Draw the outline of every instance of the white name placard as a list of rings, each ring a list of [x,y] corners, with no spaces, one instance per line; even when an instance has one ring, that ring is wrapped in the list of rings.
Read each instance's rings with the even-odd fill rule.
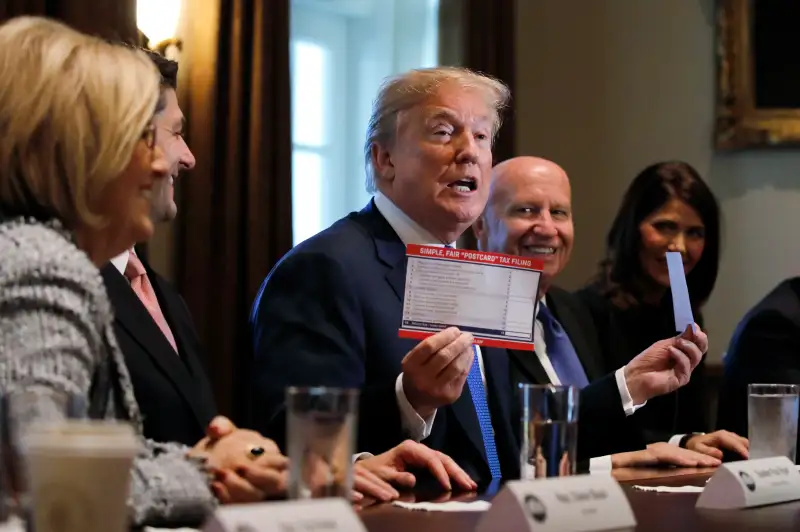
[[[726,463],[720,466],[706,485],[696,504],[696,508],[721,509],[739,509],[780,503],[800,499],[800,474],[792,461],[785,457],[768,458],[747,460]]]
[[[366,532],[366,529],[348,501],[340,498],[287,501],[221,506],[202,528],[202,532]]]
[[[523,531],[548,532],[581,532],[626,529],[633,529],[636,525],[634,514],[620,485],[609,475],[579,475],[577,476],[508,482],[492,502],[492,506],[478,524],[475,532],[514,532]]]

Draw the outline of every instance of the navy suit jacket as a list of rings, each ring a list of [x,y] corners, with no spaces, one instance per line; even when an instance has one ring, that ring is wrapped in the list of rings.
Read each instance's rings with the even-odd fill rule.
[[[579,402],[578,459],[582,468],[588,467],[588,458],[641,449],[645,447],[645,439],[634,423],[625,415],[614,373],[608,373],[604,366],[595,325],[588,310],[576,296],[556,287],[550,287],[546,295],[546,302],[553,315],[560,323],[571,341],[590,383],[580,393]],[[543,385],[552,383],[535,353],[510,350],[512,374],[517,382]]]
[[[782,282],[751,310],[744,317],[735,330],[724,361],[724,376],[719,396],[716,430],[728,430],[743,436],[748,437],[748,383],[769,383],[800,384],[800,277],[793,277]]]
[[[285,388],[290,385],[350,387],[361,389],[357,451],[385,452],[405,439],[395,392],[395,382],[401,371],[401,360],[417,341],[399,338],[407,263],[405,245],[371,201],[361,212],[353,213],[291,250],[268,275],[254,304],[250,319],[254,341],[257,427],[278,442],[282,449],[286,449],[284,400]],[[478,421],[467,385],[455,404],[437,410],[432,433],[423,443],[450,455],[476,482],[489,481],[490,475]],[[490,409],[504,478],[519,478],[519,440],[511,422],[512,384],[507,355],[503,350],[483,349],[483,355]]]

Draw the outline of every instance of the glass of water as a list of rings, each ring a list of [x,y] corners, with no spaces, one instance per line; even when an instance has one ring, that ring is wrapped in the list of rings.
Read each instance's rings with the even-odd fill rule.
[[[2,477],[3,505],[6,512],[24,517],[29,510],[29,498],[30,488],[27,476],[27,469],[21,443],[28,429],[38,423],[59,422],[65,419],[77,419],[85,417],[86,411],[85,397],[63,391],[32,384],[21,386],[17,389],[4,393],[0,402],[0,456],[2,456]]]
[[[322,387],[303,388],[291,387],[286,391],[287,417],[287,441],[289,464],[289,498],[298,499],[333,497],[349,498],[353,484],[352,459],[355,444],[359,390]]]
[[[538,385],[520,384],[522,412],[521,420],[522,430],[522,442],[520,462],[521,478],[527,479],[568,476],[574,475],[576,471],[576,460],[578,425],[579,390],[573,386]]]
[[[794,462],[796,458],[797,429],[800,403],[800,386],[789,384],[749,384],[748,389],[748,423],[749,457],[753,459],[781,456],[786,456]]]

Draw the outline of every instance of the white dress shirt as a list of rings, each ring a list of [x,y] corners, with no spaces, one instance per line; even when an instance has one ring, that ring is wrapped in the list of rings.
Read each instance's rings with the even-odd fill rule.
[[[384,195],[376,193],[374,200],[377,208],[405,245],[411,244],[456,247],[455,242],[446,244],[443,243],[409,217]],[[436,415],[436,411],[424,419],[417,413],[406,397],[403,387],[403,373],[399,374],[395,386],[395,391],[404,431],[410,439],[421,441],[430,435]],[[534,326],[534,336],[535,354],[538,358],[552,384],[559,385],[560,381],[547,355],[547,351],[542,323],[537,319]],[[624,367],[617,370],[615,374],[623,409],[626,415],[630,415],[646,404],[634,405],[625,381]],[[590,471],[611,470],[611,456],[591,458]],[[475,350],[478,357],[481,374],[485,385],[485,376],[480,348],[476,345]],[[544,297],[539,301],[544,305]]]
[[[110,261],[120,273],[124,276],[126,268],[128,263],[130,250],[126,250],[120,254],[110,260]]]

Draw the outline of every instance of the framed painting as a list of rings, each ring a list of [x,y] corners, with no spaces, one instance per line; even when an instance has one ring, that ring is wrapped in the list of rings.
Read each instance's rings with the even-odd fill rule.
[[[719,150],[733,150],[774,147],[800,147],[800,58],[797,53],[800,18],[800,0],[718,0],[716,13],[717,77],[715,145]]]

